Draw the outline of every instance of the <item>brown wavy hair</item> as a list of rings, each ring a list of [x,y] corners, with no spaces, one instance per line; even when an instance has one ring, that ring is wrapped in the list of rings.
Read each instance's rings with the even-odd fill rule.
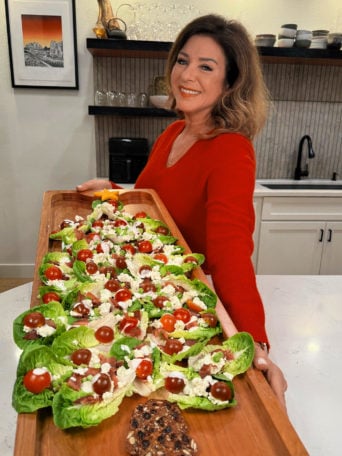
[[[215,129],[210,136],[215,136],[223,132],[238,132],[252,140],[262,128],[266,119],[268,107],[268,93],[264,81],[258,52],[249,34],[242,24],[234,20],[228,20],[218,15],[210,14],[193,19],[178,35],[169,53],[166,71],[166,79],[169,90],[171,108],[177,111],[180,117],[184,117],[182,113],[177,110],[175,99],[172,93],[170,80],[172,70],[177,60],[179,53],[189,39],[195,35],[203,35],[211,37],[222,49],[225,55],[227,64],[226,71],[226,80],[228,88],[212,111],[212,115],[215,123]]]

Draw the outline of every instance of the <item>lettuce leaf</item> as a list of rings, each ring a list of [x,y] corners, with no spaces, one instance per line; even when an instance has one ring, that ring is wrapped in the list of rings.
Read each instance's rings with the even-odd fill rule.
[[[37,306],[31,308],[19,315],[13,322],[13,337],[17,346],[22,349],[29,346],[44,345],[50,345],[57,336],[66,330],[67,320],[67,315],[63,307],[59,302],[51,301],[50,303]],[[28,334],[24,330],[24,325],[23,321],[25,316],[33,312],[39,312],[47,319],[53,320],[56,326],[55,331],[51,334],[44,337],[40,336],[35,339],[27,339],[24,337]]]
[[[19,413],[30,413],[40,409],[51,405],[55,392],[64,379],[69,376],[72,371],[72,367],[70,363],[60,358],[54,353],[50,347],[44,346],[29,348],[22,352],[18,365],[17,372],[17,377],[14,386],[12,396],[12,404],[15,410]],[[23,383],[23,379],[27,372],[33,369],[43,367],[48,369],[53,378],[52,383],[52,387],[44,390],[38,394],[32,393],[26,389]]]

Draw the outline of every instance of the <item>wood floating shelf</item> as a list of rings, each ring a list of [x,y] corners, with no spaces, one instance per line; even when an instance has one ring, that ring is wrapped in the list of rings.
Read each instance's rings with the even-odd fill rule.
[[[105,39],[87,38],[87,49],[93,56],[112,57],[152,58],[162,58],[166,59],[171,48],[172,42],[143,41],[135,40],[111,39]],[[263,62],[276,64],[289,63],[317,65],[342,65],[342,51],[338,50],[326,49],[296,48],[258,47],[259,53]]]
[[[142,108],[136,107],[123,107],[109,106],[106,105],[102,106],[88,106],[88,115],[100,115],[127,116],[133,116],[156,117],[176,117],[176,113],[174,111],[163,109],[151,107]]]

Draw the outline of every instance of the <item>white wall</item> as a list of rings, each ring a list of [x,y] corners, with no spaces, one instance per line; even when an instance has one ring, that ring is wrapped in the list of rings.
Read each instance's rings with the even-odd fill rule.
[[[86,48],[86,38],[93,36],[92,28],[97,20],[97,0],[76,0],[78,55],[80,89],[78,91],[37,89],[13,89],[11,85],[4,2],[0,2],[0,277],[32,277],[39,224],[42,196],[45,190],[74,188],[76,184],[96,175],[94,129],[94,119],[87,114],[87,107],[93,100],[92,58]],[[295,22],[302,28],[314,29],[323,28],[333,31],[342,31],[342,7],[339,0],[274,0],[211,0],[209,10],[207,0],[194,0],[190,2],[175,0],[173,2],[182,17],[185,5],[191,3],[203,12],[216,12],[242,21],[252,34],[265,33],[277,33],[281,24]],[[169,0],[159,0],[158,4],[170,5]],[[120,3],[112,1],[113,11],[117,9]],[[145,0],[143,4],[148,5],[156,2]]]

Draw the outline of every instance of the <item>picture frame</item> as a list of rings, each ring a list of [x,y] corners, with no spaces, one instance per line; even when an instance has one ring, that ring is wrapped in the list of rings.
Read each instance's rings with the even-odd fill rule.
[[[8,42],[12,87],[17,88],[66,89],[79,89],[78,72],[75,0],[5,0]]]

